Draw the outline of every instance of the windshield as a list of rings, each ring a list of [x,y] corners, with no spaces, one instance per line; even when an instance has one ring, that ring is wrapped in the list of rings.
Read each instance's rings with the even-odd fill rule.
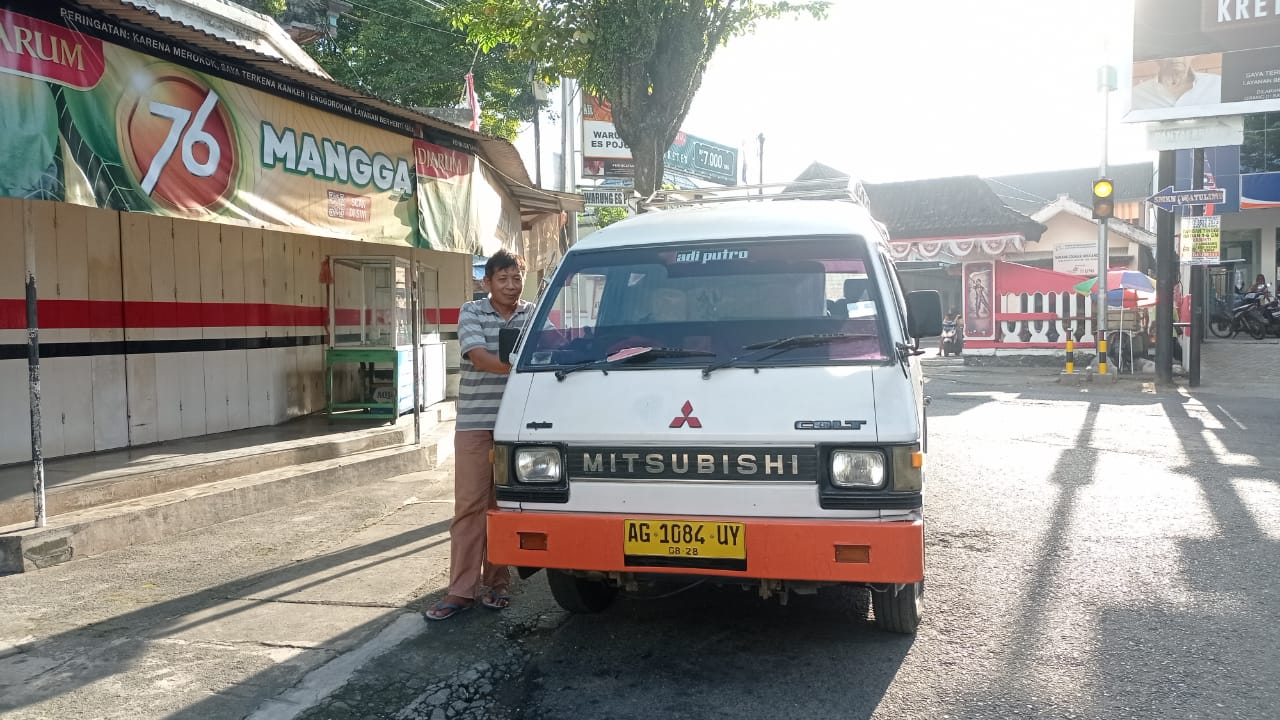
[[[643,363],[626,363],[625,370],[678,366],[702,366],[740,354],[746,346],[802,335],[842,334],[850,337],[791,348],[768,358],[766,365],[821,365],[885,361],[887,355],[881,318],[883,305],[866,258],[866,245],[859,237],[717,242],[582,252],[567,257],[543,300],[521,352],[520,369],[536,371],[599,361],[628,348],[661,348],[688,352],[668,352]]]

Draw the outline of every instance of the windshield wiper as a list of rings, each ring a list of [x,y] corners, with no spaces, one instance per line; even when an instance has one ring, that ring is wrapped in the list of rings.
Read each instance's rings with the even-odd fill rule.
[[[780,338],[775,340],[745,345],[742,349],[750,351],[723,361],[709,365],[702,370],[702,377],[706,378],[717,369],[735,366],[741,361],[759,356],[765,359],[794,348],[820,346],[840,341],[862,339],[879,339],[875,334],[831,333],[794,336]]]
[[[715,357],[715,353],[707,351],[679,348],[632,347],[620,350],[601,359],[581,363],[557,370],[554,375],[558,381],[563,381],[566,376],[577,371],[599,368],[606,374],[608,366],[629,362],[644,361],[661,358],[708,357]]]

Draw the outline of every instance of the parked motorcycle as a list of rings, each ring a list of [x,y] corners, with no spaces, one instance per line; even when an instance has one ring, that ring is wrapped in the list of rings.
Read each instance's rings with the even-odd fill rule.
[[[1266,332],[1274,335],[1280,338],[1280,298],[1274,297],[1260,305],[1260,310],[1264,323],[1264,328]]]
[[[1265,298],[1258,292],[1243,292],[1236,290],[1235,299],[1228,310],[1225,299],[1219,298],[1213,320],[1210,324],[1210,332],[1218,338],[1231,338],[1243,331],[1255,339],[1262,339],[1267,334],[1268,322],[1263,309]]]

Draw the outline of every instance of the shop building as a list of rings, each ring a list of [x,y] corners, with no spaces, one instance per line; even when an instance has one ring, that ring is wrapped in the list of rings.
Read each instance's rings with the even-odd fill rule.
[[[325,353],[354,327],[374,325],[367,302],[334,289],[356,287],[332,259],[366,256],[401,257],[422,269],[422,344],[428,344],[430,402],[456,390],[458,307],[472,295],[472,257],[505,248],[526,255],[535,270],[553,265],[560,251],[564,214],[582,209],[577,197],[533,188],[518,152],[507,142],[365,96],[276,54],[131,2],[0,0],[0,332],[0,464],[30,459],[25,262],[33,246],[41,359],[44,456],[86,453],[282,422],[325,409]],[[338,377],[335,393],[358,392],[353,377]]]

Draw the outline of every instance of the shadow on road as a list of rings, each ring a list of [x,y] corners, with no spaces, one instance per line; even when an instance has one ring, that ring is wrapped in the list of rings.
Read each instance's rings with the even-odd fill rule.
[[[879,632],[864,618],[856,617],[845,592],[793,597],[787,607],[737,588],[701,586],[673,597],[651,600],[625,598],[607,612],[592,616],[576,616],[540,641],[531,672],[530,704],[538,718],[612,717],[620,719],[739,717],[759,717],[763,707],[788,708],[787,717],[871,718],[913,645],[914,637]]]
[[[320,584],[329,582],[355,571],[346,565],[361,560],[360,571],[417,553],[430,546],[421,543],[448,530],[447,519],[364,545],[349,547],[240,578],[202,591],[160,602],[96,623],[38,641],[39,656],[59,658],[57,664],[34,675],[21,666],[29,660],[27,652],[0,659],[0,678],[17,678],[13,685],[0,685],[0,711],[12,711],[70,693],[136,668],[152,643],[204,624],[225,619]],[[256,676],[232,679],[236,686],[249,686],[251,693],[235,687],[186,708],[171,717],[188,719],[240,716],[253,694],[265,687],[286,687],[296,681],[301,668],[292,662],[273,665]],[[325,646],[341,645],[345,640],[363,637],[379,628],[399,609],[389,609],[386,614],[329,640]],[[206,613],[209,608],[229,605],[225,611]],[[288,591],[272,593],[272,589],[286,586]],[[397,548],[415,546],[396,554]],[[186,670],[199,672],[198,666]]]
[[[1280,686],[1280,627],[1270,620],[1280,614],[1280,595],[1275,580],[1280,554],[1275,486],[1280,483],[1272,404],[1255,398],[1196,397],[1195,393],[1167,391],[1156,393],[1087,394],[1088,410],[1073,444],[1053,464],[1047,523],[1026,567],[1027,579],[1010,609],[1014,614],[1011,645],[999,654],[1002,668],[956,704],[958,717],[1005,717],[1024,712],[1029,716],[1099,718],[1274,717],[1275,687]],[[1148,405],[1151,412],[1110,417],[1111,441],[1128,430],[1116,422],[1142,423],[1148,415],[1156,423],[1141,433],[1159,433],[1165,422],[1174,437],[1163,436],[1168,448],[1156,446],[1151,475],[1120,476],[1116,468],[1142,466],[1136,441],[1115,452],[1096,433],[1100,412]],[[1178,494],[1126,489],[1165,478],[1168,486],[1179,476],[1192,481],[1188,507],[1152,507]],[[1021,401],[1071,398],[1071,394],[1052,389],[1023,389],[1014,395]],[[1074,657],[1076,666],[1062,678],[1046,677],[1033,668],[1058,666]],[[1103,453],[1130,453],[1128,462],[1117,459],[1100,470]],[[1132,512],[1099,504],[1117,498],[1133,503]],[[1127,522],[1132,516],[1133,527],[1108,527],[1098,522]],[[1103,598],[1091,594],[1100,584],[1111,586]],[[1184,461],[1168,461],[1167,451],[1180,452]],[[1256,495],[1246,496],[1251,482]]]

